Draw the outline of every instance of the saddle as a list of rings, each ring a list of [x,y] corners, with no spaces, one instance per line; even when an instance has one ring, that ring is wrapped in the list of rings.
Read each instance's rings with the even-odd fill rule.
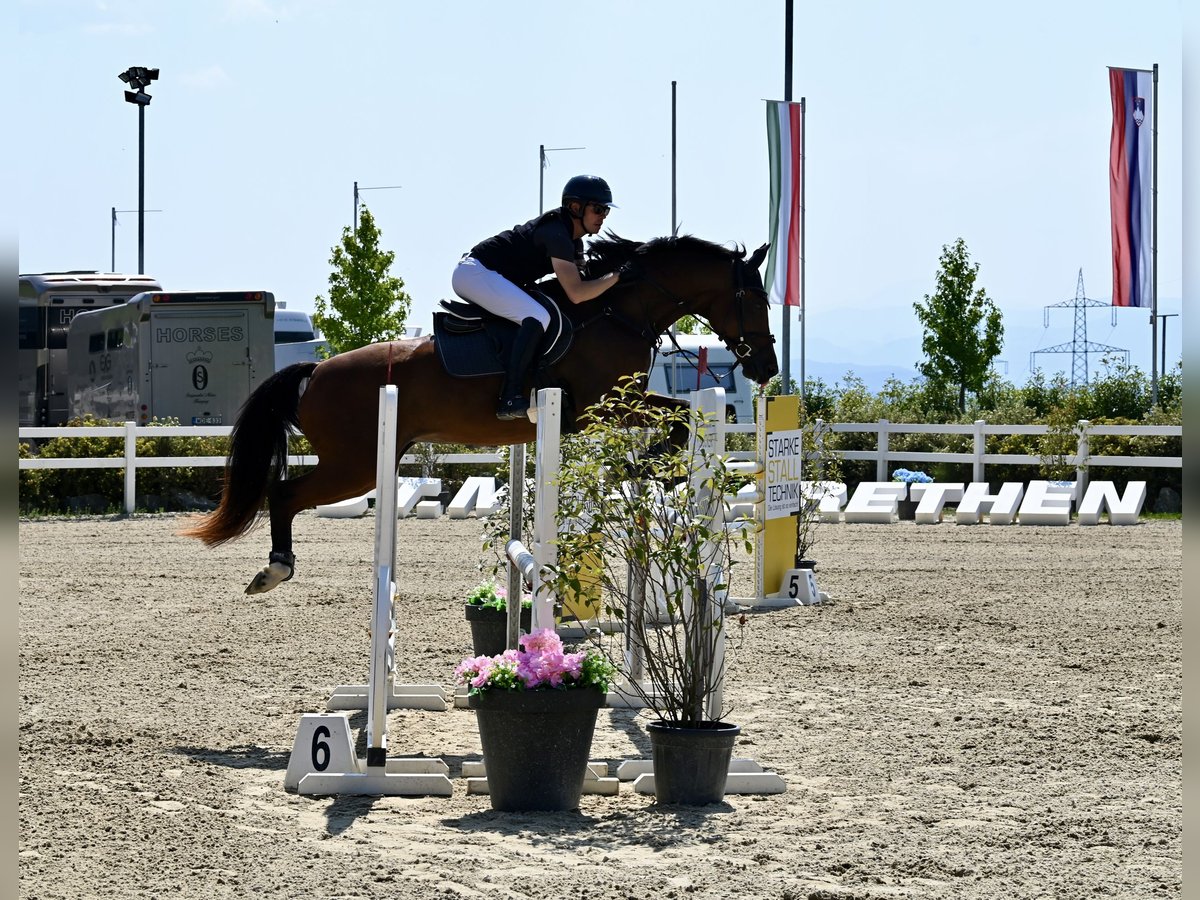
[[[517,324],[495,315],[468,301],[443,299],[433,314],[433,336],[439,357],[448,374],[457,377],[475,377],[502,374],[506,371],[513,341],[518,328]],[[551,320],[539,345],[535,369],[544,369],[561,360],[571,346],[573,339],[573,326],[554,300],[540,290],[528,290],[529,295],[549,312]]]

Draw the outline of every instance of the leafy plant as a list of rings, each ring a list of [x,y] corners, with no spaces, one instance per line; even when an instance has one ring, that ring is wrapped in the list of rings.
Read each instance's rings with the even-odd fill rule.
[[[403,279],[388,274],[395,257],[395,252],[381,250],[379,246],[380,232],[369,210],[364,206],[361,210],[357,232],[349,226],[343,228],[340,244],[334,246],[329,262],[334,270],[329,277],[329,300],[319,294],[315,299],[314,324],[328,340],[332,353],[340,353],[382,340],[391,340],[401,336],[412,300],[404,290]]]
[[[477,586],[466,598],[466,604],[502,611],[507,610],[507,592],[506,588],[499,586],[493,581],[486,581]],[[532,602],[530,598],[526,597],[522,601],[523,608],[531,608]]]
[[[983,289],[975,287],[980,265],[971,263],[965,242],[960,236],[954,243],[943,247],[935,291],[913,305],[923,329],[922,350],[926,357],[917,367],[932,386],[956,389],[958,412],[966,411],[966,393],[981,391],[1002,346],[1004,332],[1001,313]]]
[[[580,452],[564,455],[560,475],[560,521],[572,523],[558,537],[558,563],[549,574],[556,595],[583,592],[585,579],[597,574],[594,561],[598,559],[604,613],[622,622],[627,640],[642,651],[646,680],[630,679],[629,686],[662,720],[677,723],[720,718],[721,710],[711,714],[708,706],[724,673],[718,642],[724,639],[724,602],[734,542],[738,539],[750,550],[748,530],[726,528],[723,497],[737,486],[718,456],[706,447],[702,438],[709,423],[687,407],[650,406],[634,381],[625,379],[592,409],[580,437]],[[686,426],[698,437],[686,446],[671,448],[667,438]],[[628,657],[608,643],[609,654],[628,670]]]

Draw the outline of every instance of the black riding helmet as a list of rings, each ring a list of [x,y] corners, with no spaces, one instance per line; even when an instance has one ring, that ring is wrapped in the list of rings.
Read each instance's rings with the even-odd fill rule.
[[[591,175],[578,175],[570,178],[563,190],[562,199],[562,204],[565,209],[571,200],[576,200],[582,203],[591,202],[613,207],[612,193],[606,181],[602,177]]]

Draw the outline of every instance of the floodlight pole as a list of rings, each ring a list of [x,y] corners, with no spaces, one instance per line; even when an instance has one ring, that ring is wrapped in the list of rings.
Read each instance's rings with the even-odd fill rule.
[[[159,69],[134,66],[120,74],[119,78],[132,89],[125,92],[125,100],[136,105],[139,112],[139,133],[138,144],[139,150],[138,173],[139,212],[138,235],[138,274],[145,274],[144,255],[144,113],[152,98],[144,89],[159,77]]]
[[[138,191],[138,267],[137,274],[144,275],[146,270],[144,264],[144,122],[145,104],[138,103],[139,127],[139,168]]]

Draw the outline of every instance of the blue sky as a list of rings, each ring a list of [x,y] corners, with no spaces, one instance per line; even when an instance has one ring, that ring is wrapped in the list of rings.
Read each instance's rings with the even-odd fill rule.
[[[646,239],[671,232],[671,81],[677,81],[678,217],[681,231],[754,247],[767,240],[768,183],[764,98],[783,98],[784,0],[744,4],[675,0],[586,4],[297,0],[19,0],[15,73],[37,74],[18,96],[14,153],[20,271],[110,267],[112,209],[137,210],[137,115],[116,75],[133,64],[161,68],[146,115],[146,203],[145,257],[147,271],[173,289],[268,289],[291,308],[308,310],[327,287],[330,251],[353,216],[353,187],[402,186],[363,193],[414,301],[409,323],[426,329],[457,258],[478,240],[538,213],[538,146],[587,148],[550,154],[544,185],[551,206],[569,175],[588,171],[609,179],[619,207],[608,223],[621,236]],[[1181,6],[1173,0],[1146,0],[1133,16],[1128,2],[878,3],[796,4],[792,98],[807,98],[806,372],[831,381],[851,369],[875,386],[890,372],[906,380],[920,356],[920,329],[911,305],[932,290],[942,246],[964,237],[987,293],[1003,311],[1007,334],[1001,365],[1019,383],[1028,376],[1031,350],[1072,341],[1073,310],[1043,308],[1073,298],[1081,267],[1088,297],[1106,302],[1112,297],[1106,153],[1111,123],[1106,66],[1159,67],[1159,312],[1181,312]],[[1149,311],[1095,309],[1087,316],[1090,341],[1129,349],[1135,365],[1150,371]],[[121,212],[115,240],[117,271],[137,269],[137,212]],[[1180,356],[1181,319],[1168,323],[1168,367]],[[1069,354],[1038,357],[1045,371],[1070,370]],[[800,327],[792,320],[792,371],[800,370]]]

